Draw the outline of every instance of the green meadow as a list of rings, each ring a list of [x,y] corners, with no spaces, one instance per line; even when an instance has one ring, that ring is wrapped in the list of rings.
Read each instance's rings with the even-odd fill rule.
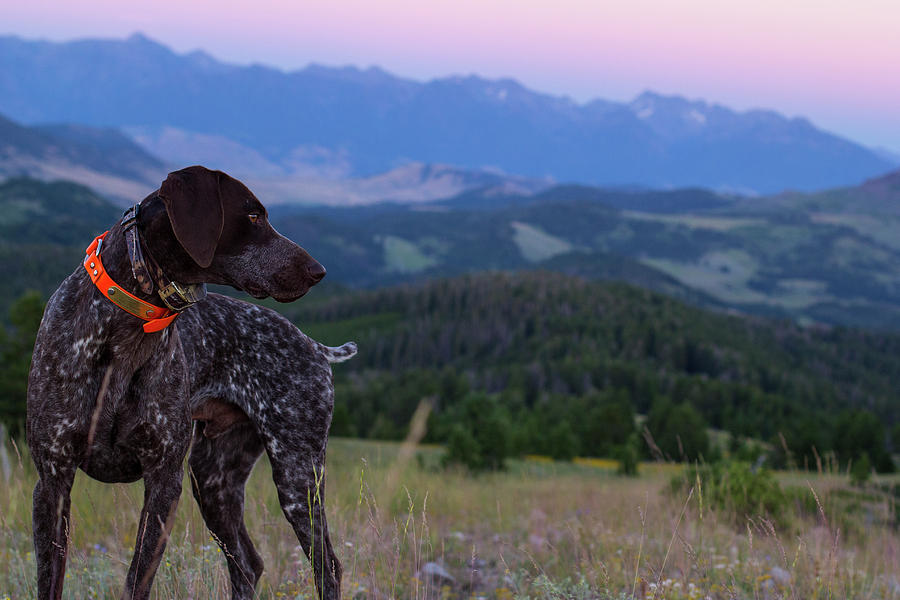
[[[614,461],[594,459],[559,464],[540,457],[511,461],[507,470],[475,476],[438,467],[441,448],[337,438],[331,441],[327,468],[328,516],[334,544],[344,565],[343,594],[344,598],[712,598],[716,599],[747,598],[900,598],[900,533],[897,528],[897,497],[885,492],[896,480],[880,477],[862,487],[852,487],[844,473],[784,471],[774,477],[788,497],[778,518],[752,508],[738,510],[739,496],[722,504],[698,476],[692,479],[679,464],[643,463],[637,478],[616,477]],[[79,474],[74,487],[65,598],[118,598],[133,548],[143,485],[104,485]],[[314,598],[311,570],[279,508],[265,458],[257,466],[247,487],[246,522],[267,567],[258,589],[259,598]],[[228,598],[228,577],[222,552],[210,538],[188,489],[186,477],[176,523],[152,595],[153,599]],[[9,469],[0,496],[0,599],[35,597],[30,508],[35,473],[23,445],[6,442]]]

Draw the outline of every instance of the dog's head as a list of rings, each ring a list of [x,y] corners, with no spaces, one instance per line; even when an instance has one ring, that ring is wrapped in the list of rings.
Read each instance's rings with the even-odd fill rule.
[[[281,302],[292,301],[302,296],[325,276],[326,270],[302,248],[278,233],[269,223],[266,209],[244,184],[224,173],[199,166],[192,166],[169,174],[157,193],[168,219],[152,219],[148,227],[169,230],[152,232],[147,238],[168,238],[157,258],[167,275],[182,283],[218,283],[232,286],[258,298],[270,296]]]

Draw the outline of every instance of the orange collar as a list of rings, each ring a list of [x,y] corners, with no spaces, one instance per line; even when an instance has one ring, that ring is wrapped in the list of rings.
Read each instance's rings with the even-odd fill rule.
[[[146,333],[151,333],[163,330],[177,317],[178,313],[149,303],[133,295],[114,282],[105,270],[100,259],[100,248],[103,238],[107,235],[108,231],[95,238],[86,250],[86,256],[83,265],[92,281],[103,295],[116,305],[127,312],[145,321],[143,328]]]

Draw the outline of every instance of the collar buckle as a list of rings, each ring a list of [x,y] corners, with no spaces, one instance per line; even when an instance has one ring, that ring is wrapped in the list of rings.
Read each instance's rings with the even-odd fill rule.
[[[170,309],[174,311],[179,311],[191,305],[204,299],[207,295],[207,289],[206,284],[190,284],[182,286],[176,282],[171,282],[167,285],[160,288],[158,293],[164,304]]]

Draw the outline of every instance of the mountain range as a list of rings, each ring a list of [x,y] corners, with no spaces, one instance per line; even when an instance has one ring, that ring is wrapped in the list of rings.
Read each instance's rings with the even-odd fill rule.
[[[376,69],[310,67],[293,73],[223,64],[201,52],[179,55],[139,34],[124,41],[90,40],[61,44],[0,37],[0,114],[0,163],[0,265],[0,278],[8,284],[0,298],[0,308],[30,286],[49,292],[77,261],[86,241],[128,205],[157,187],[167,171],[197,162],[240,176],[271,209],[273,224],[327,264],[329,281],[360,288],[487,270],[546,269],[594,279],[622,280],[706,306],[832,324],[900,330],[900,171],[887,172],[892,159],[820,131],[807,122],[764,111],[737,113],[720,106],[646,93],[627,104],[598,100],[585,104],[533,92],[510,80],[489,81],[470,76],[415,83]],[[569,178],[605,185],[559,184]],[[810,191],[845,179],[854,183]],[[762,195],[734,191],[782,190]]]
[[[628,103],[595,100],[581,105],[567,98],[535,92],[510,79],[489,80],[474,76],[440,78],[423,83],[396,77],[378,68],[309,66],[291,73],[259,65],[239,66],[223,63],[201,51],[181,55],[138,33],[125,40],[86,40],[58,43],[0,36],[0,112],[21,123],[70,123],[123,129],[164,159],[172,162],[207,163],[243,175],[280,177],[311,173],[324,178],[367,177],[413,162],[443,164],[598,185],[691,186],[754,193],[820,189],[853,184],[894,168],[897,164],[884,154],[823,131],[801,118],[788,118],[767,109],[737,112],[720,105],[646,92]]]

